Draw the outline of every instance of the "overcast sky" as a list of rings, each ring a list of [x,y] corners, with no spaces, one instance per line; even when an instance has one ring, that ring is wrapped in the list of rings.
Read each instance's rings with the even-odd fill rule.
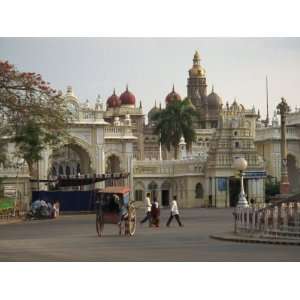
[[[38,72],[55,88],[65,91],[67,85],[72,85],[75,93],[82,101],[88,99],[93,102],[99,93],[104,101],[110,96],[115,88],[118,95],[124,91],[127,83],[130,91],[134,93],[138,101],[142,100],[144,111],[147,112],[154,104],[155,99],[164,103],[165,96],[170,92],[174,82],[175,90],[183,97],[187,94],[186,88],[188,71],[192,64],[193,55],[196,49],[200,52],[202,66],[206,69],[208,89],[214,84],[215,90],[223,99],[223,103],[232,102],[235,97],[247,107],[257,106],[264,113],[266,109],[266,103],[265,76],[269,77],[269,98],[271,115],[281,96],[285,97],[292,108],[300,104],[298,95],[300,86],[300,38],[261,38],[257,39],[219,38],[178,38],[174,39],[160,38],[49,38],[0,38],[0,59],[9,61],[22,71]]]

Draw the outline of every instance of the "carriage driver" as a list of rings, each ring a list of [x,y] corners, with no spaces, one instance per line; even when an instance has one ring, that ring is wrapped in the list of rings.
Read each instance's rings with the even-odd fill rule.
[[[118,212],[119,218],[118,225],[120,226],[123,219],[127,217],[128,213],[127,209],[123,202],[118,195],[114,194],[113,197],[114,201],[118,208]]]

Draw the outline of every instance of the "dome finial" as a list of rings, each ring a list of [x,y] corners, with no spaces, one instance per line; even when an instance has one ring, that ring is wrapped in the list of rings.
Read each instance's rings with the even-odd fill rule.
[[[157,108],[156,102],[156,98],[155,100],[155,104],[154,107]]]
[[[194,65],[199,65],[200,60],[200,56],[198,50],[196,50],[194,55],[193,60]]]
[[[113,90],[113,95],[116,95],[115,91],[115,87]]]
[[[142,109],[142,101],[140,99],[140,109]]]
[[[126,84],[126,91],[128,91],[128,84]]]
[[[214,93],[214,84],[212,84],[212,93]]]
[[[175,92],[174,82],[173,85],[172,91]]]

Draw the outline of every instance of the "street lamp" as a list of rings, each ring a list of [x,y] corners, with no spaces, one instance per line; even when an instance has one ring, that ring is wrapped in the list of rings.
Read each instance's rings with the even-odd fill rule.
[[[242,157],[236,157],[233,163],[233,167],[240,172],[241,182],[241,190],[239,195],[239,199],[237,204],[236,207],[249,207],[249,205],[246,198],[244,190],[243,175],[243,171],[247,168],[248,164],[246,160]]]

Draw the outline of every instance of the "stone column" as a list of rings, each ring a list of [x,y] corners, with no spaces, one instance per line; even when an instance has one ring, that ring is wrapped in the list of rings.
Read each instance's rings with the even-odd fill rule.
[[[286,116],[290,109],[285,99],[281,97],[281,101],[277,106],[277,113],[280,114],[281,118],[281,175],[280,190],[280,194],[288,194],[289,192],[289,183],[288,179],[287,162],[287,152],[286,131]]]

